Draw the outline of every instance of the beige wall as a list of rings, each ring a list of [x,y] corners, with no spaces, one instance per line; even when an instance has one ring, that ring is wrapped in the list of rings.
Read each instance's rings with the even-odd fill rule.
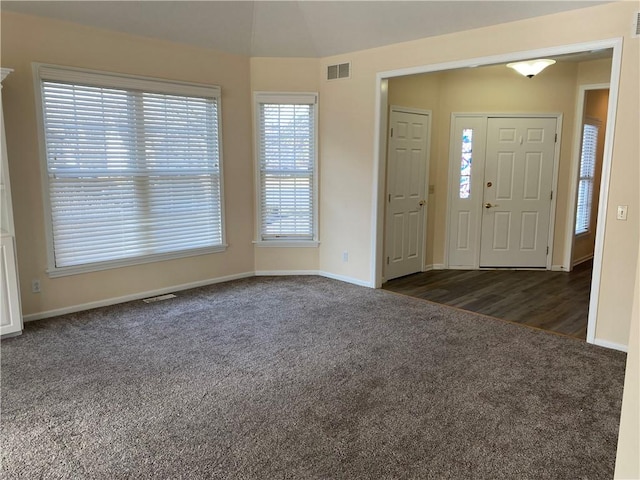
[[[16,70],[6,79],[3,91],[9,165],[11,175],[21,293],[24,314],[29,315],[142,292],[254,271],[253,247],[251,243],[253,230],[252,171],[251,144],[246,140],[251,137],[249,78],[249,62],[247,58],[161,41],[79,26],[74,24],[24,15],[2,12],[1,49],[2,66]],[[43,207],[31,61],[35,61],[153,77],[219,85],[222,89],[222,117],[227,240],[229,247],[227,252],[50,279],[45,272],[47,264]],[[42,293],[31,294],[31,279],[41,279]]]
[[[612,65],[612,60],[608,58],[596,60],[580,62],[578,65],[577,81],[578,85],[601,84],[608,84],[610,81],[610,73]]]
[[[371,280],[371,246],[372,238],[373,168],[374,164],[373,151],[374,137],[373,130],[375,103],[375,74],[382,69],[377,65],[375,54],[369,59],[369,50],[352,56],[333,57],[322,61],[323,66],[353,60],[352,76],[349,80],[323,81],[320,86],[320,97],[322,101],[320,112],[320,160],[321,170],[320,207],[321,211],[320,222],[321,239],[319,264],[321,270],[366,283]],[[343,251],[349,252],[349,263],[342,262]],[[367,62],[358,60],[363,55],[367,55]]]
[[[638,261],[631,327],[623,396],[615,471],[615,479],[640,479],[640,473],[640,340],[640,261]]]
[[[260,58],[250,59],[250,81],[252,93],[257,91],[276,92],[318,92],[320,75],[319,67],[320,63],[318,59],[295,58]],[[314,272],[319,270],[319,247],[297,247],[293,248],[277,247],[255,247],[255,269],[257,273],[278,271],[293,272]],[[321,99],[318,106],[321,110]]]
[[[637,188],[638,166],[637,156],[638,106],[638,39],[630,38],[629,25],[637,4],[630,2],[620,2],[490,27],[326,58],[322,60],[322,65],[352,61],[352,77],[349,81],[321,83],[321,144],[322,185],[321,196],[323,242],[320,249],[320,269],[367,281],[373,277],[370,263],[373,233],[372,206],[374,166],[377,161],[374,157],[376,78],[378,72],[453,61],[625,36],[609,198],[604,253],[596,337],[600,340],[622,345],[627,343],[635,273],[634,268],[638,252],[639,205]],[[355,247],[359,248],[358,257],[346,264],[340,262],[340,251]],[[629,220],[625,222],[615,221],[615,211],[618,204],[629,205]],[[575,90],[568,88],[557,93],[571,96]],[[565,120],[574,115],[574,111],[566,113]],[[573,103],[575,95],[566,101]],[[566,199],[559,199],[559,203],[566,203]]]
[[[572,255],[572,261],[575,263],[593,256],[595,244],[595,236],[597,224],[598,205],[604,150],[604,146],[607,122],[607,114],[609,95],[609,91],[605,89],[599,89],[597,90],[589,90],[585,92],[584,116],[590,119],[594,119],[600,122],[600,127],[598,131],[598,135],[596,151],[596,163],[595,168],[590,227],[588,232],[575,237]]]

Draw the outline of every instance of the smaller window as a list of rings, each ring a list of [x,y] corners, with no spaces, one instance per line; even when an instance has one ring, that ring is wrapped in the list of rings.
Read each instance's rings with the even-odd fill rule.
[[[584,124],[583,133],[579,175],[577,207],[575,234],[579,235],[590,231],[591,218],[596,157],[599,126],[591,124]]]
[[[304,241],[317,241],[316,214],[316,163],[317,115],[316,94],[256,93],[256,149],[258,178],[258,242]]]
[[[461,160],[460,169],[460,183],[459,198],[466,199],[470,197],[471,189],[471,177],[472,155],[472,143],[473,129],[463,129],[462,134]]]

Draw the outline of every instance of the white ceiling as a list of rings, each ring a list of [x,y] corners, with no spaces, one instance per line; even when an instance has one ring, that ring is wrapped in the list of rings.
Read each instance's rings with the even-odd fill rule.
[[[302,57],[322,57],[426,37],[460,31],[606,3],[602,1],[528,1],[304,1],[11,1],[1,0],[0,8],[4,10],[54,18],[122,32],[212,48],[236,54],[252,56]]]

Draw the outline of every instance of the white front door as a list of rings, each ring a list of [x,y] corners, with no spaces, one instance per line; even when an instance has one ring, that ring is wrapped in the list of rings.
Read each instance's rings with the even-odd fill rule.
[[[549,229],[550,225],[555,146],[556,118],[489,118],[487,126],[487,142],[484,173],[480,250],[480,267],[547,267]]]
[[[428,113],[423,114],[413,113],[392,109],[390,117],[390,135],[388,141],[387,184],[387,201],[385,235],[385,257],[386,261],[384,275],[386,280],[422,271],[423,266],[424,230],[426,211],[426,199],[425,188],[428,169],[428,151],[429,117]]]

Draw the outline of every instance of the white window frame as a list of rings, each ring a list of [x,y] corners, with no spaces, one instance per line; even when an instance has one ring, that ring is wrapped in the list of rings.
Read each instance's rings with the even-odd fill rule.
[[[319,243],[318,222],[318,98],[317,92],[277,92],[255,91],[254,96],[254,154],[255,176],[255,239],[254,244],[259,247],[317,247]],[[303,104],[314,104],[314,148],[312,193],[313,239],[297,240],[289,237],[262,239],[262,196],[261,171],[259,143],[260,129],[260,103]]]
[[[577,237],[588,235],[592,232],[591,224],[592,224],[593,205],[595,184],[595,175],[597,168],[597,163],[598,159],[597,155],[598,141],[602,124],[599,120],[586,117],[582,124],[581,140],[580,155],[578,167],[578,172],[576,212],[576,220],[574,223],[574,235]],[[592,176],[581,176],[584,157],[584,143],[585,131],[587,127],[592,127],[596,129],[594,149],[593,168]],[[586,213],[585,211],[587,225],[586,229],[578,231],[577,226],[581,211],[579,207],[580,191],[580,186],[582,182],[590,182],[590,194],[587,203]]]
[[[221,90],[218,86],[184,82],[63,66],[34,62],[32,66],[35,91],[36,115],[40,156],[41,178],[45,223],[45,233],[47,242],[48,276],[52,278],[167,260],[221,252],[225,251],[228,246],[226,242],[222,129]],[[67,82],[111,88],[132,89],[160,93],[187,96],[213,97],[217,99],[218,124],[219,176],[221,235],[221,244],[209,247],[197,248],[165,253],[145,255],[128,258],[110,260],[73,266],[57,267],[55,263],[53,224],[49,190],[48,167],[44,120],[43,80]]]

